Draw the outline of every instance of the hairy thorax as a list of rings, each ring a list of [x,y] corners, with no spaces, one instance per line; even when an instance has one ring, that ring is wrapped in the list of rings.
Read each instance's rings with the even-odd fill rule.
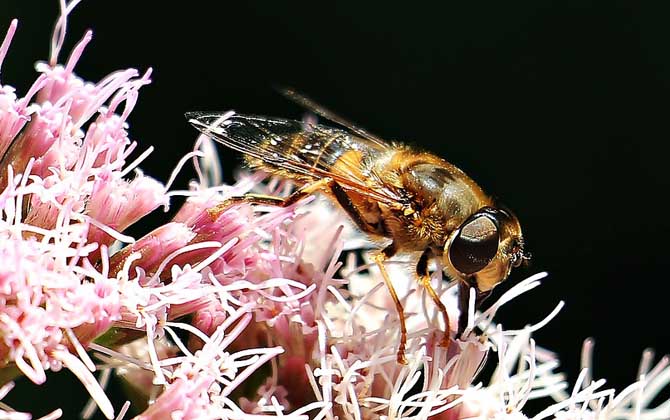
[[[459,226],[468,217],[482,207],[491,204],[490,198],[466,175],[459,169],[445,161],[434,156],[401,148],[370,161],[369,172],[373,183],[379,188],[389,188],[408,205],[403,208],[392,208],[379,204],[379,216],[386,236],[393,239],[400,250],[409,251],[422,251],[429,247],[441,251],[448,234]]]

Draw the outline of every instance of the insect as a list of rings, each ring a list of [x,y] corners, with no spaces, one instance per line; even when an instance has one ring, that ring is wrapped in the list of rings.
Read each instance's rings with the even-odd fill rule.
[[[339,129],[290,120],[244,115],[233,115],[224,119],[222,113],[193,112],[185,114],[190,123],[202,133],[227,146],[244,154],[246,162],[251,168],[258,169],[296,181],[301,187],[286,198],[257,195],[248,195],[227,200],[211,211],[221,211],[233,204],[241,202],[282,206],[290,205],[316,192],[323,192],[343,208],[360,230],[377,239],[390,239],[391,243],[376,254],[374,258],[397,309],[401,333],[397,356],[398,363],[406,363],[405,352],[407,338],[404,311],[384,264],[386,260],[399,253],[416,255],[416,276],[444,318],[446,329],[440,345],[449,346],[449,318],[446,308],[431,285],[428,267],[431,258],[440,258],[444,271],[450,279],[458,281],[460,316],[457,337],[466,329],[470,287],[476,290],[476,305],[480,304],[496,285],[507,278],[511,270],[527,259],[520,225],[514,214],[500,206],[460,169],[431,153],[420,151],[398,143],[389,143],[351,123],[294,91],[286,90],[284,95],[315,113],[343,127]]]

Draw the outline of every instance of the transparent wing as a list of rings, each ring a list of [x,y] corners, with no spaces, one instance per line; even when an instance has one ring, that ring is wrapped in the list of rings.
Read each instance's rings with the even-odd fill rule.
[[[310,98],[290,88],[283,88],[279,90],[282,95],[301,106],[314,113],[320,116],[347,128],[351,132],[370,141],[379,145],[384,145],[386,142],[379,137],[352,123],[332,111],[317,103]]]
[[[316,180],[327,177],[334,179],[345,189],[354,190],[371,198],[395,207],[401,204],[401,198],[394,191],[370,185],[370,175],[361,170],[360,159],[349,159],[349,156],[373,156],[391,149],[388,145],[374,140],[352,136],[349,132],[324,126],[307,124],[297,121],[257,116],[239,115],[226,116],[222,113],[194,112],[185,114],[190,123],[201,132],[217,141],[254,159],[260,161],[264,165],[296,175]]]

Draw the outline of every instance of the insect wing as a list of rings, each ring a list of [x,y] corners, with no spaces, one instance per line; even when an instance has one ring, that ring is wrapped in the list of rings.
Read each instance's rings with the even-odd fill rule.
[[[204,134],[225,145],[273,167],[312,179],[331,178],[340,184],[343,188],[357,191],[369,197],[396,207],[400,199],[391,191],[373,190],[367,183],[359,165],[349,164],[342,156],[348,152],[360,152],[367,155],[386,151],[390,146],[378,142],[356,137],[345,131],[319,125],[310,125],[298,121],[245,115],[233,115],[226,118],[220,113],[189,113],[185,115],[191,124]]]
[[[290,134],[296,131],[295,122],[288,120],[272,119],[261,117],[236,115],[228,116],[218,113],[194,113],[186,113],[187,118],[192,125],[204,134],[229,147],[271,165],[287,169],[305,175],[311,175],[302,164],[302,159],[290,150]]]
[[[383,147],[385,143],[381,138],[355,125],[344,118],[336,114],[332,111],[317,103],[311,99],[292,89],[280,89],[280,93],[284,95],[287,98],[308,110],[326,119],[345,127],[351,132],[374,143]]]

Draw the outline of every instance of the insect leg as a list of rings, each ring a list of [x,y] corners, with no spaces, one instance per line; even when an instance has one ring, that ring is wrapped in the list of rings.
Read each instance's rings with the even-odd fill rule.
[[[219,215],[232,206],[243,203],[255,205],[263,205],[282,206],[285,200],[283,198],[250,193],[243,196],[239,196],[231,197],[208,209],[207,211],[212,220],[218,219]]]
[[[440,346],[447,348],[449,346],[450,338],[450,322],[448,313],[440,298],[432,286],[430,280],[430,276],[428,270],[428,263],[429,259],[432,255],[432,251],[429,247],[422,254],[419,260],[416,268],[416,272],[419,278],[420,283],[426,290],[442,315],[445,325],[445,330],[443,338],[440,342]]]
[[[401,339],[397,354],[397,362],[403,364],[407,364],[407,361],[405,357],[405,351],[407,339],[407,331],[405,323],[404,309],[397,295],[384,264],[384,262],[395,254],[397,250],[394,244],[392,243],[375,256],[374,259],[381,273],[388,290],[394,302],[399,318],[401,330]]]
[[[294,192],[285,199],[283,206],[285,207],[291,205],[320,190],[327,190],[332,183],[332,179],[328,178],[323,178],[316,181],[303,185],[301,188]]]
[[[329,185],[334,197],[340,205],[347,213],[350,217],[361,230],[367,233],[379,233],[376,228],[366,221],[364,219],[359,210],[354,205],[342,186],[334,181]]]
[[[255,205],[268,205],[280,207],[286,207],[292,205],[319,190],[327,188],[333,181],[328,178],[324,178],[317,181],[306,184],[286,198],[256,194],[248,194],[241,196],[231,197],[213,207],[207,210],[212,219],[216,219],[221,213],[233,205],[245,203]]]
[[[467,280],[459,281],[458,302],[459,300],[459,315],[457,337],[461,338],[466,328],[468,323],[469,301],[471,285]]]
[[[459,315],[457,337],[461,338],[468,324],[468,318],[470,294],[471,288],[474,288],[476,292],[475,299],[475,309],[479,308],[484,300],[491,294],[491,291],[482,292],[478,290],[475,282],[471,279],[467,279],[459,282],[459,290],[458,294],[459,298],[459,309],[460,313]]]

